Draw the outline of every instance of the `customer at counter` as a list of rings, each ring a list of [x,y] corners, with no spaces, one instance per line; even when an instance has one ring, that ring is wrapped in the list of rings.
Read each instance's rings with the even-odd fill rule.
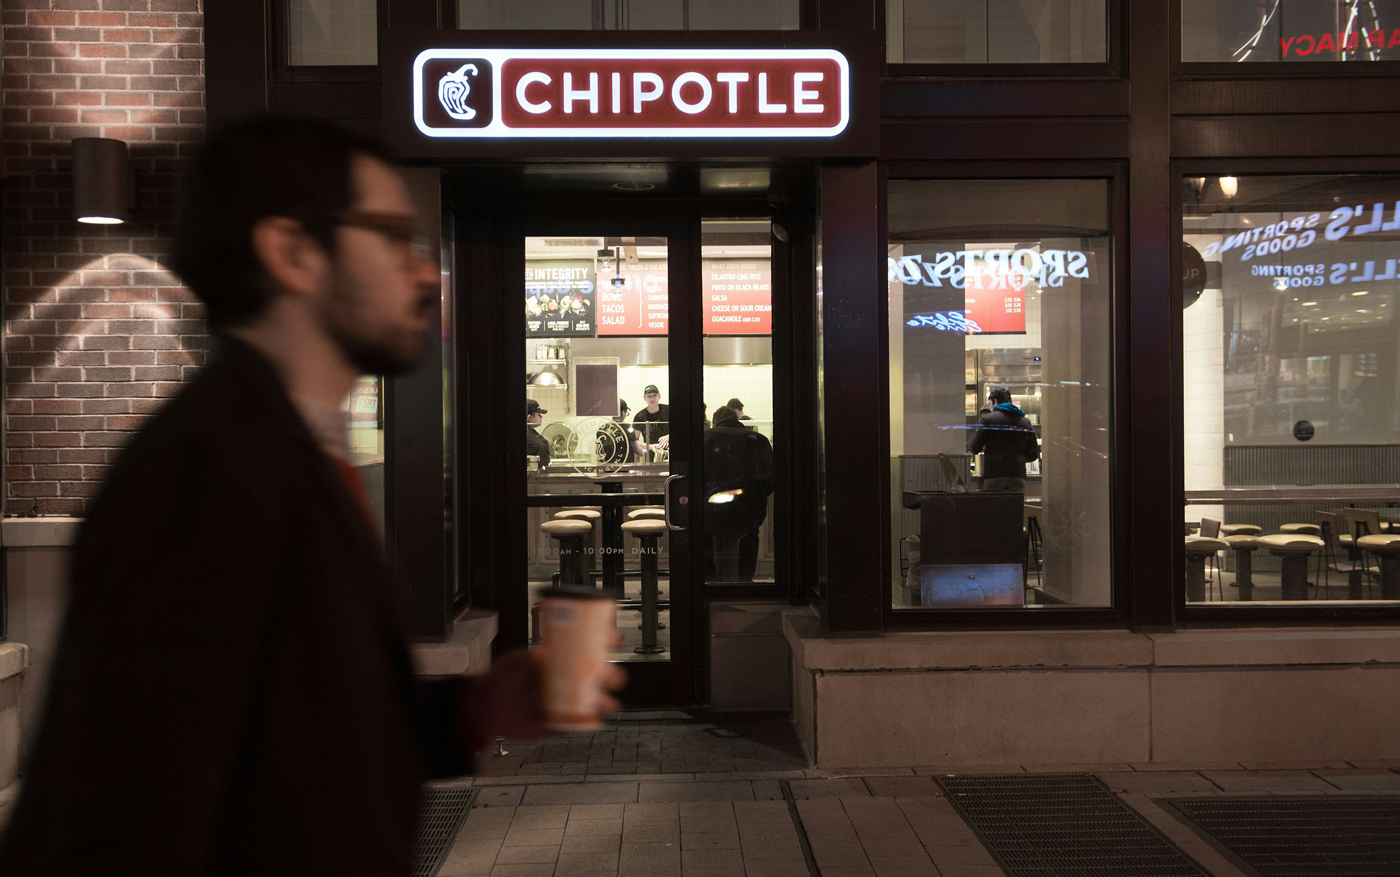
[[[969,446],[970,454],[984,453],[982,472],[982,489],[988,491],[1011,491],[1025,493],[1025,464],[1039,459],[1039,445],[1033,426],[1022,409],[1013,404],[1009,390],[1005,388],[993,388],[989,395],[991,410],[982,414],[979,426],[972,436]]]
[[[736,397],[730,399],[725,406],[735,411],[738,421],[747,421],[753,419],[744,414],[744,407],[741,400]]]
[[[707,576],[718,581],[751,582],[756,571],[760,529],[766,518],[769,497],[773,492],[773,450],[766,437],[740,423],[736,411],[726,406],[717,409],[713,417],[713,427],[704,433],[706,561]]]
[[[537,456],[539,460],[539,468],[542,472],[548,467],[551,458],[549,441],[538,433],[537,428],[543,422],[543,415],[547,413],[547,409],[543,409],[535,399],[526,399],[527,417],[526,456]]]
[[[655,460],[655,451],[665,451],[669,446],[669,426],[670,422],[669,405],[660,403],[660,391],[656,384],[649,384],[644,389],[644,400],[647,406],[634,417],[633,423],[639,434],[635,446],[639,458],[649,462]]]

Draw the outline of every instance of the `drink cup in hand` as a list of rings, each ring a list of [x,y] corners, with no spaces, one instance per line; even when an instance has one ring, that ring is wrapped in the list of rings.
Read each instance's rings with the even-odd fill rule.
[[[586,588],[560,587],[545,590],[541,603],[541,644],[538,650],[544,669],[544,706],[547,725],[554,731],[575,732],[595,730],[603,726],[601,713],[608,700],[603,686],[609,672],[608,655],[617,638],[616,603],[606,592]]]

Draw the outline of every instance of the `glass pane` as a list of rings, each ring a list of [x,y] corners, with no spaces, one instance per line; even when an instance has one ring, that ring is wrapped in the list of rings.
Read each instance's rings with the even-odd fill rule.
[[[352,391],[340,407],[346,412],[349,425],[348,442],[352,463],[358,470],[366,487],[370,502],[380,533],[384,533],[385,487],[385,454],[384,381],[381,376],[363,376],[358,378]]]
[[[1101,63],[1107,61],[1107,12],[1105,0],[887,0],[887,61],[894,63]]]
[[[670,409],[667,353],[669,312],[667,240],[663,238],[531,237],[526,239],[526,359],[527,461],[530,603],[534,606],[542,589],[559,582],[610,589],[621,602],[618,623],[625,640],[613,660],[669,660],[669,530],[644,538],[624,529],[624,522],[658,515],[669,466]],[[644,551],[657,551],[657,627],[643,629]],[[581,541],[549,534],[549,521],[582,520],[590,525]]]
[[[1110,606],[1110,394],[1112,270],[1107,181],[1098,180],[890,181],[888,227],[893,605],[898,608],[922,606]]]
[[[713,219],[702,223],[702,287],[704,342],[703,395],[707,420],[703,443],[705,547],[705,574],[707,583],[774,582],[773,500],[774,488],[771,226],[769,220]]]
[[[288,0],[288,64],[292,66],[377,65],[377,27],[376,0]]]
[[[458,26],[464,29],[644,30],[781,30],[799,28],[799,0],[537,0],[528,4],[504,0],[458,0]]]
[[[1400,344],[1393,315],[1400,292],[1400,257],[1393,244],[1400,229],[1400,176],[1389,175],[1190,177],[1184,182],[1184,393],[1187,600],[1232,601],[1400,599],[1400,573],[1389,544],[1400,550],[1400,514]]]
[[[1182,60],[1234,62],[1281,61],[1289,62],[1394,60],[1400,56],[1400,0],[1182,0]]]

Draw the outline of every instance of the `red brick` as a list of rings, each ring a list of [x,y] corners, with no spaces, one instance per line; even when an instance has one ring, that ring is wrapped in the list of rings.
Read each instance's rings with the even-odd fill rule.
[[[6,58],[3,64],[3,72],[9,74],[30,74],[37,73],[41,74],[53,72],[55,61],[51,59],[19,58]]]
[[[89,58],[127,58],[127,47],[123,44],[90,43],[77,44],[78,56]]]
[[[48,464],[58,462],[61,451],[53,449],[12,449],[9,454],[10,461],[17,464]]]
[[[39,106],[52,106],[56,101],[56,96],[52,92],[42,91],[23,91],[13,92],[7,91],[4,98],[7,105],[32,107]],[[11,127],[6,132],[7,136],[23,136],[38,130],[42,130],[43,134],[39,137],[32,137],[32,139],[46,139],[48,135],[47,129],[36,129],[26,127],[18,131]]]
[[[45,44],[53,42],[53,28],[49,27],[25,26],[4,26],[3,31],[3,39],[7,42],[24,42]]]
[[[54,103],[59,106],[81,107],[86,106],[101,106],[103,95],[95,93],[72,91],[74,92],[62,92],[54,95]]]
[[[79,480],[83,479],[83,471],[81,466],[75,465],[40,465],[33,468],[34,477],[39,480],[46,481],[58,481]]]
[[[82,413],[81,401],[73,399],[40,399],[31,401],[36,414],[69,415]]]
[[[105,461],[105,452],[100,449],[68,448],[59,448],[57,454],[59,463],[86,464],[99,464]]]
[[[56,43],[32,43],[27,46],[27,54],[32,57],[71,58],[79,55],[78,44]]]
[[[14,497],[29,498],[52,496],[58,496],[59,485],[54,482],[14,482],[9,485],[10,495]]]
[[[128,14],[128,23],[131,27],[154,28],[163,28],[176,27],[179,22],[179,18],[176,14],[168,12],[158,12],[154,13],[142,12],[133,12]]]
[[[81,111],[80,118],[83,124],[104,125],[124,125],[130,121],[129,111],[113,109],[95,109]]]
[[[6,421],[6,429],[14,431],[52,431],[56,429],[56,418],[52,416],[29,416],[9,415]]]
[[[107,456],[107,450],[100,450],[99,452],[103,459],[103,464],[99,465],[86,465],[82,467],[81,474],[82,481],[103,481],[110,470],[110,466],[105,463]]]
[[[44,432],[31,433],[36,447],[58,448],[78,446],[83,438],[80,433]]]
[[[103,61],[97,61],[102,67],[101,72],[108,75],[135,76],[151,75],[152,70],[150,61],[142,60],[128,60],[114,59]]]
[[[99,482],[66,482],[59,482],[60,494],[64,496],[73,496],[90,497],[95,495],[102,488]]]
[[[105,32],[98,28],[76,27],[54,27],[53,32],[53,39],[57,42],[82,43],[102,41]]]
[[[29,110],[30,117],[34,122],[57,124],[71,124],[79,122],[79,111],[71,108],[36,107]]]
[[[92,91],[104,91],[123,90],[128,87],[129,78],[124,76],[104,75],[79,76],[77,87],[83,90]]]
[[[101,6],[104,11],[130,11],[143,12],[150,9],[150,4],[149,0],[102,0]]]
[[[27,19],[29,24],[39,26],[72,26],[78,22],[78,13],[70,11],[30,11]]]
[[[173,44],[149,45],[137,44],[129,47],[129,57],[139,59],[176,59],[178,55],[178,48]]]
[[[78,23],[83,26],[104,27],[121,27],[127,23],[128,14],[121,12],[79,12],[78,17]]]

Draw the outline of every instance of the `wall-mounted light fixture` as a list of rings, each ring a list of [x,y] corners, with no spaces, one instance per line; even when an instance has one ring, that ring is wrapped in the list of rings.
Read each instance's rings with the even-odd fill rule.
[[[1222,192],[1227,199],[1234,198],[1238,191],[1238,179],[1233,176],[1225,176],[1219,178],[1219,184]]]
[[[124,141],[105,138],[77,138],[72,141],[74,218],[79,222],[91,224],[119,224],[127,221],[132,193],[132,175],[128,159],[128,147]]]

